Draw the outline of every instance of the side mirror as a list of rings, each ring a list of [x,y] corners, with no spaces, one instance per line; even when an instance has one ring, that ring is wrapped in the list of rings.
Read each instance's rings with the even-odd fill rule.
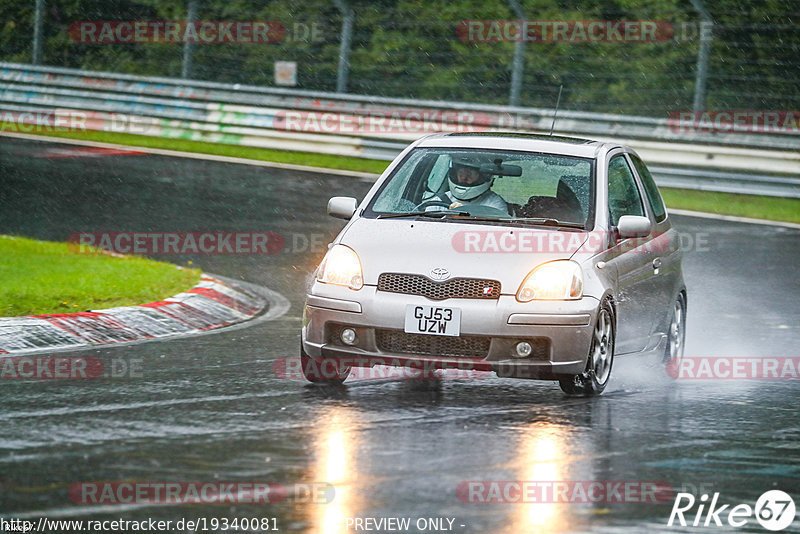
[[[333,197],[328,201],[327,212],[330,216],[348,220],[352,217],[358,207],[358,203],[356,199],[351,197]]]
[[[640,216],[626,215],[619,218],[617,226],[619,237],[624,239],[629,238],[645,237],[650,235],[652,228],[651,221],[646,217]]]

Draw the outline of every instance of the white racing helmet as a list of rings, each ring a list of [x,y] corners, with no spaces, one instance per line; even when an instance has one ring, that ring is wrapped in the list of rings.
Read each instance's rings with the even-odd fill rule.
[[[474,199],[490,189],[493,184],[493,180],[490,174],[480,172],[480,164],[474,161],[462,158],[451,161],[448,173],[448,178],[449,190],[456,199],[467,201]],[[473,169],[477,172],[479,177],[477,181],[469,185],[457,183],[457,172],[463,168],[469,168]]]

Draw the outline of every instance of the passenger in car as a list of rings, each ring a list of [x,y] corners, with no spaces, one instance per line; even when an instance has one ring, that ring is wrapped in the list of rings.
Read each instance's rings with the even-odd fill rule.
[[[527,218],[545,217],[570,222],[576,222],[583,223],[585,219],[580,201],[570,187],[562,180],[558,184],[556,196],[531,196],[525,205],[521,206],[516,205],[512,206],[514,215]]]

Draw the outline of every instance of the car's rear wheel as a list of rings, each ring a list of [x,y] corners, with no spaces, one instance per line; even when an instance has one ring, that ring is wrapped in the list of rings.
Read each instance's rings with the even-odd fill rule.
[[[599,395],[604,391],[610,379],[614,356],[615,338],[615,326],[613,309],[608,301],[604,301],[599,311],[593,333],[585,373],[559,379],[559,385],[564,392],[570,395]]]
[[[664,363],[667,367],[668,372],[674,372],[676,377],[682,359],[684,355],[684,350],[686,330],[686,299],[683,293],[679,293],[673,307],[672,316],[668,332],[667,344],[663,358]]]
[[[309,356],[304,350],[301,342],[300,353],[301,367],[303,375],[309,382],[334,385],[343,383],[349,376],[351,368],[340,365],[339,361],[333,358],[315,357]]]

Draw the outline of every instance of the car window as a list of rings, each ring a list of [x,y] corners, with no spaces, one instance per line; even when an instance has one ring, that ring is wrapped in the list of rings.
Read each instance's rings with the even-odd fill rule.
[[[656,218],[657,223],[663,221],[666,217],[666,211],[663,200],[650,172],[642,160],[634,155],[629,155],[635,167],[644,187],[648,202]]]
[[[589,178],[591,174],[591,165],[589,161],[570,158],[552,157],[539,157],[531,159],[508,160],[508,163],[518,165],[522,168],[522,175],[518,177],[503,177],[495,182],[494,191],[501,195],[507,202],[524,206],[534,196],[550,199],[569,196],[579,210],[583,220],[587,219],[591,186]]]
[[[457,208],[472,214],[508,218],[550,218],[585,225],[589,217],[594,193],[594,168],[592,159],[561,155],[482,149],[419,148],[413,151],[381,188],[365,213],[401,213],[421,209],[430,209],[425,203],[436,203],[442,206],[458,204]],[[460,190],[452,181],[462,167],[471,167],[477,176],[474,186],[479,188],[475,195],[463,194],[468,188]]]
[[[616,226],[620,218],[625,215],[633,215],[644,216],[644,211],[642,201],[632,172],[624,156],[618,155],[611,159],[608,169],[608,201],[611,225]]]
[[[427,180],[427,189],[426,193],[436,193],[443,187],[450,164],[451,158],[447,155],[443,154],[436,157],[436,161],[432,168]]]
[[[412,210],[416,204],[413,200],[409,199],[407,191],[412,190],[414,183],[409,183],[414,177],[417,181],[421,172],[426,166],[423,161],[425,154],[419,151],[411,153],[409,157],[397,170],[382,192],[378,199],[374,203],[374,210],[381,212],[399,212]],[[428,174],[424,177],[427,181]]]

